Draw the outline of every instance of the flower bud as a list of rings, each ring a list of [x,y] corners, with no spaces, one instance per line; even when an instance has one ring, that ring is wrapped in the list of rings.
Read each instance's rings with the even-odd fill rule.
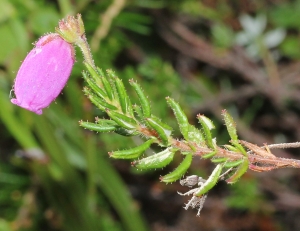
[[[70,75],[75,59],[73,46],[64,40],[57,34],[53,33],[44,36],[37,41],[34,48],[29,53],[23,62],[17,74],[15,81],[14,88],[15,98],[10,100],[12,103],[31,111],[35,112],[37,114],[42,114],[42,109],[49,106],[52,101],[58,96],[64,87]]]

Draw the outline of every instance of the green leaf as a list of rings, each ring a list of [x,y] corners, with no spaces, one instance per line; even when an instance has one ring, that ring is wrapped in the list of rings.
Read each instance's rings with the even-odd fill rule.
[[[188,139],[186,140],[191,141],[197,143],[198,145],[202,145],[206,146],[205,141],[203,137],[204,136],[201,131],[194,126],[193,125],[189,125],[188,134]]]
[[[207,159],[212,158],[215,154],[216,156],[217,150],[213,150],[212,152],[205,154],[201,157],[204,159]]]
[[[135,112],[137,117],[140,121],[144,121],[144,118],[143,113],[141,107],[137,105],[134,105],[132,106]]]
[[[226,157],[218,157],[220,158],[215,158],[211,160],[211,162],[216,163],[222,163],[228,160],[228,158]]]
[[[133,119],[127,116],[111,110],[107,109],[106,110],[107,114],[120,126],[126,129],[135,129],[137,126],[138,125],[136,121]]]
[[[192,162],[193,155],[191,154],[187,154],[184,159],[177,168],[168,174],[164,176],[160,177],[160,179],[162,182],[169,183],[176,181],[182,177],[186,172],[190,166]]]
[[[222,115],[224,119],[226,127],[230,137],[231,137],[231,143],[245,156],[247,156],[247,152],[246,151],[243,147],[243,146],[239,144],[239,142],[238,137],[236,129],[236,125],[231,115],[224,109],[222,112]]]
[[[105,91],[108,96],[109,100],[111,100],[111,101],[115,99],[114,90],[110,82],[110,81],[103,77],[104,78],[101,78],[102,83],[104,87]]]
[[[123,83],[119,78],[115,78],[115,84],[116,88],[119,98],[119,100],[123,113],[128,115],[132,117],[133,115],[133,111],[131,102],[126,92],[126,90]]]
[[[215,149],[215,147],[211,133],[211,131],[209,131],[215,128],[215,127],[212,121],[208,118],[203,115],[198,114],[197,117],[203,129],[207,146],[212,149]]]
[[[231,141],[231,142],[236,148],[239,152],[245,156],[247,156],[248,155],[246,151],[243,146],[239,143],[237,142],[239,141]]]
[[[118,127],[114,132],[120,135],[125,136],[134,136],[140,134],[140,133],[134,130],[125,129],[125,128]]]
[[[144,117],[146,117],[146,118],[151,116],[151,108],[150,103],[148,99],[145,95],[140,85],[132,79],[130,80],[129,81],[130,84],[134,89],[139,98],[140,103],[143,113]]]
[[[189,128],[189,123],[187,117],[181,108],[179,104],[175,102],[172,98],[168,97],[166,97],[167,102],[169,106],[170,106],[173,111],[180,129],[181,133],[185,139],[189,141],[189,134],[188,136]]]
[[[174,154],[177,150],[178,149],[170,148],[165,149],[165,150],[158,153],[139,160],[135,161],[131,163],[132,165],[133,166],[139,169],[151,169],[162,168],[166,166],[173,160]]]
[[[150,139],[141,145],[130,149],[121,150],[117,151],[109,152],[110,157],[118,159],[135,159],[142,155],[150,146],[155,140],[156,139]]]
[[[117,77],[114,71],[110,69],[106,70],[106,71],[108,78],[108,79],[113,80],[117,78]]]
[[[246,158],[244,158],[242,162],[239,166],[236,171],[231,177],[226,180],[227,183],[232,184],[238,181],[239,178],[247,172],[249,165],[249,160]]]
[[[149,126],[153,129],[158,133],[159,137],[160,138],[163,145],[168,145],[169,141],[170,136],[171,138],[172,128],[162,122],[157,118],[152,116],[151,118],[146,118],[146,120]]]
[[[103,100],[97,95],[92,92],[89,88],[85,87],[83,91],[84,91],[84,92],[91,101],[93,104],[101,110],[104,111],[106,111],[106,109],[115,110],[117,110],[118,109],[114,106],[108,103]]]
[[[223,146],[230,151],[235,152],[239,152],[239,150],[235,147],[231,145],[230,145],[227,144]]]
[[[238,141],[238,138],[236,129],[236,125],[232,117],[227,111],[227,110],[224,109],[222,112],[222,115],[224,119],[229,135],[230,136],[232,141]]]
[[[82,128],[83,127],[92,131],[101,132],[107,132],[114,131],[116,128],[117,124],[113,125],[109,123],[102,122],[101,124],[97,124],[89,122],[85,122],[81,120],[80,122],[79,120],[79,124]]]
[[[219,179],[219,177],[222,171],[223,165],[224,164],[218,164],[213,171],[209,177],[205,182],[195,194],[195,196],[200,196],[206,193],[215,186]]]
[[[84,79],[92,90],[93,90],[93,92],[103,99],[105,99],[107,96],[106,92],[104,92],[104,91],[99,84],[96,83],[94,79],[91,78],[88,74],[89,73],[83,72],[83,77]]]
[[[95,83],[99,84],[101,89],[102,87],[103,89],[103,86],[101,82],[100,83],[101,79],[101,78],[105,77],[103,76],[101,77],[98,71],[93,68],[88,62],[85,61],[83,62],[89,73],[93,79]]]
[[[242,163],[243,163],[244,159],[241,159],[239,160],[227,162],[224,164],[224,167],[229,168],[236,167]]]

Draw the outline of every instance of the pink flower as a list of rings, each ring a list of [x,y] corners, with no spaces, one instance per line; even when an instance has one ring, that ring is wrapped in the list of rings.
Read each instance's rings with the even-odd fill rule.
[[[42,37],[36,43],[34,48],[29,53],[23,62],[17,74],[14,86],[15,99],[10,99],[12,103],[38,114],[42,114],[42,109],[49,106],[52,101],[58,96],[64,87],[70,75],[75,60],[74,55],[74,50],[73,46],[65,41],[57,34],[53,33]]]

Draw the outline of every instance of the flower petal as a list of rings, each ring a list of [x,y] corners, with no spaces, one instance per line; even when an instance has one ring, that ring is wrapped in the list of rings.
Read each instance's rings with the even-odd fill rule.
[[[52,101],[57,97],[65,85],[70,75],[74,62],[74,55],[73,46],[65,41],[56,34],[50,34],[43,37],[37,42],[35,47],[32,49],[23,62],[19,70],[15,81],[14,90],[16,98],[11,100],[11,102],[19,106],[36,113],[37,114],[42,114],[42,109],[49,106]]]

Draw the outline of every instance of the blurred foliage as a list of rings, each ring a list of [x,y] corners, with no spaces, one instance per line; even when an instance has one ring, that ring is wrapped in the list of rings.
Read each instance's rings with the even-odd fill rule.
[[[247,179],[249,180],[245,180],[242,182],[238,182],[232,186],[232,190],[231,188],[232,194],[228,197],[227,197],[225,203],[229,206],[233,208],[240,209],[248,209],[253,212],[256,212],[260,210],[260,206],[262,206],[263,200],[263,198],[259,191],[257,186],[257,182],[253,179]]]
[[[140,141],[111,134],[96,135],[78,127],[78,121],[82,119],[91,121],[97,116],[101,118],[106,116],[91,105],[82,92],[83,83],[81,72],[83,68],[81,55],[77,50],[77,60],[71,77],[61,96],[40,116],[16,107],[9,102],[10,90],[20,63],[32,47],[32,43],[45,33],[53,32],[58,20],[69,14],[81,13],[85,22],[87,37],[90,41],[101,24],[101,16],[113,2],[108,0],[101,1],[79,0],[38,0],[0,0],[0,127],[1,131],[0,152],[1,161],[0,168],[0,230],[6,231],[65,230],[112,230],[141,231],[150,229],[142,214],[149,213],[142,203],[132,198],[132,190],[124,182],[120,173],[124,173],[124,168],[128,168],[129,162],[125,167],[118,161],[110,161],[106,152],[129,146]],[[258,63],[266,50],[274,55],[274,60],[283,59],[291,63],[300,58],[299,39],[300,22],[297,17],[300,1],[283,1],[279,4],[272,4],[265,1],[253,1],[248,9],[247,1],[205,1],[189,0],[171,1],[133,0],[127,2],[126,6],[113,20],[107,35],[100,43],[100,49],[94,53],[95,63],[103,69],[112,68],[117,71],[118,76],[125,80],[132,78],[137,79],[149,97],[156,115],[164,119],[174,128],[175,120],[165,101],[165,97],[169,96],[179,101],[190,120],[196,124],[195,114],[206,99],[213,98],[220,93],[228,93],[243,81],[233,79],[228,71],[219,71],[175,52],[158,36],[159,22],[156,17],[156,12],[176,16],[194,27],[195,34],[208,40],[220,54],[236,45],[236,36],[244,31],[238,19],[243,15],[254,16],[263,15],[266,19],[265,31],[273,31],[281,27],[286,33],[286,37],[276,40],[275,46],[269,46],[254,39],[242,45],[255,47]],[[260,201],[268,203],[258,190],[256,180],[248,179],[233,186],[231,197],[227,198],[227,206],[257,212]],[[248,125],[252,124],[263,109],[267,108],[263,97],[256,95],[248,102],[240,105],[230,102],[222,105]],[[219,120],[216,124],[220,144],[228,142],[228,136],[222,127],[223,122]],[[218,121],[217,115],[205,109],[200,113],[206,113]],[[191,170],[204,172],[203,164]],[[188,75],[183,74],[187,66],[192,70]],[[275,130],[274,137],[282,132]],[[128,94],[135,98],[133,91]],[[247,108],[241,111],[238,107]],[[156,219],[164,220],[164,216]],[[152,214],[158,212],[153,209]]]

